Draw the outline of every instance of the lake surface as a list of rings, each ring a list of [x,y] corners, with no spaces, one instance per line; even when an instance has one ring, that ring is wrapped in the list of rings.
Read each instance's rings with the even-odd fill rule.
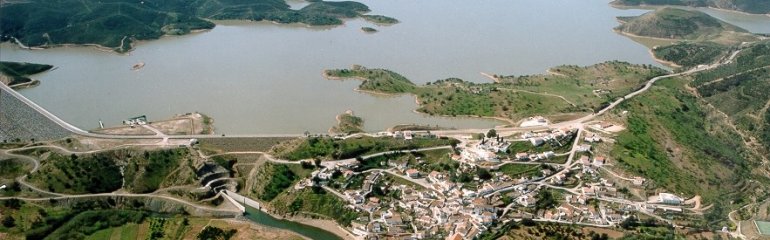
[[[655,64],[645,47],[613,32],[617,16],[640,15],[648,10],[621,10],[610,7],[605,0],[492,0],[481,2],[453,0],[363,0],[376,13],[400,19],[400,24],[382,27],[357,19],[348,21],[342,26],[321,28],[256,22],[220,22],[212,31],[139,43],[130,55],[121,55],[85,47],[68,47],[34,51],[24,50],[10,44],[0,44],[0,60],[53,64],[57,70],[35,76],[43,82],[40,86],[20,92],[60,117],[83,129],[97,128],[100,119],[110,126],[118,125],[123,119],[146,114],[151,121],[167,118],[175,114],[197,111],[214,117],[217,133],[229,134],[324,132],[335,123],[334,116],[349,109],[365,119],[365,130],[378,131],[397,124],[427,124],[461,128],[466,127],[483,128],[503,124],[497,121],[477,119],[432,117],[412,112],[417,107],[412,96],[382,97],[353,91],[359,81],[327,81],[320,75],[323,69],[348,67],[353,64],[394,70],[418,83],[453,77],[479,82],[489,81],[480,72],[518,75],[542,73],[549,67],[564,64],[588,65],[610,60],[619,60],[642,64]],[[365,26],[377,28],[380,32],[368,35],[359,29]],[[132,65],[141,61],[147,65],[139,71],[130,70]],[[291,1],[292,8],[302,7],[303,2]],[[769,26],[754,22],[758,29]],[[718,12],[727,16],[734,13]]]

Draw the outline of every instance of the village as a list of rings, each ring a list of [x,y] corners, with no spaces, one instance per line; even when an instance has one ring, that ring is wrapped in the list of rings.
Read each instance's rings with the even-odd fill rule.
[[[612,141],[609,133],[623,128],[605,123],[583,125],[517,133],[507,136],[497,135],[494,131],[474,136],[454,136],[461,142],[457,146],[440,150],[400,152],[328,165],[313,172],[312,177],[301,181],[293,188],[320,187],[348,201],[348,207],[361,213],[348,230],[361,239],[377,239],[381,237],[395,237],[399,239],[422,239],[428,237],[442,236],[446,239],[473,239],[493,227],[513,221],[551,222],[599,227],[616,227],[628,220],[648,219],[676,225],[669,215],[689,211],[702,211],[699,196],[693,196],[688,200],[671,193],[661,192],[650,194],[645,190],[646,180],[641,177],[616,173],[612,160],[606,156],[607,141]],[[406,139],[437,137],[428,132],[418,134],[408,131],[389,133],[384,131],[377,136]]]

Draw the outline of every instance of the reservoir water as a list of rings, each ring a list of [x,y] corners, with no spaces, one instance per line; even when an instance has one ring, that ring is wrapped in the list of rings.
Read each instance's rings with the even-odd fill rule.
[[[619,60],[642,64],[657,64],[649,57],[647,48],[611,31],[617,24],[615,17],[639,15],[648,10],[624,10],[612,8],[606,0],[492,0],[481,2],[453,0],[362,0],[377,14],[395,17],[402,22],[392,26],[377,26],[359,19],[349,20],[343,26],[321,28],[258,22],[221,22],[211,31],[139,43],[128,56],[84,47],[66,47],[32,51],[5,44],[0,45],[0,59],[4,61],[23,61],[57,65],[56,70],[35,76],[43,82],[40,86],[19,91],[58,116],[83,129],[97,128],[100,118],[107,125],[118,125],[122,119],[145,114],[152,120],[167,118],[174,114],[197,111],[214,117],[218,133],[228,134],[324,132],[335,123],[334,116],[349,109],[365,119],[367,131],[378,131],[397,124],[419,123],[444,126],[482,128],[502,124],[498,121],[477,119],[432,117],[412,112],[417,107],[412,96],[382,97],[353,91],[359,81],[326,81],[321,75],[322,69],[347,67],[354,64],[397,71],[418,84],[454,76],[477,82],[488,81],[479,72],[520,75],[541,73],[550,67],[563,64],[587,65],[610,60]],[[768,18],[741,19],[761,28]],[[366,34],[359,29],[365,26],[377,28],[379,33]],[[131,66],[138,62],[147,64],[141,70],[132,71]],[[731,13],[719,12],[727,22]],[[291,1],[293,7],[301,7],[303,2]]]
[[[328,231],[315,227],[306,225],[291,221],[274,218],[270,215],[254,208],[246,206],[246,212],[245,217],[252,221],[265,226],[288,230],[306,237],[313,239],[336,240],[342,240],[342,238]]]

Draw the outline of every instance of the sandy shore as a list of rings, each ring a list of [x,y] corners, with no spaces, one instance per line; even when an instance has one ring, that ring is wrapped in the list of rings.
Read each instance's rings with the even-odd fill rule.
[[[656,57],[653,51],[653,49],[649,49],[648,52],[653,59],[655,61],[668,66],[675,68],[680,68],[683,67],[673,62],[661,59]]]

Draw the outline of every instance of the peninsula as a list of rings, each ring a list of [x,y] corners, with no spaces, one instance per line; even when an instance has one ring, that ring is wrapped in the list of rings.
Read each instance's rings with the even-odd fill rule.
[[[563,116],[576,113],[588,114],[607,105],[610,101],[639,87],[648,78],[665,74],[663,69],[646,65],[636,65],[623,62],[612,61],[586,67],[570,66],[559,66],[548,71],[552,74],[517,76],[489,75],[497,82],[491,83],[475,83],[453,78],[435,81],[419,86],[400,74],[384,69],[371,69],[356,65],[349,69],[326,70],[323,75],[330,79],[356,79],[363,80],[358,89],[367,92],[390,94],[414,94],[419,104],[417,111],[432,115],[490,117],[509,121],[515,121],[522,118],[537,115]]]
[[[17,87],[35,85],[39,81],[29,78],[29,76],[47,71],[54,67],[51,65],[30,63],[14,62],[0,61],[0,84],[5,84],[11,87]]]

